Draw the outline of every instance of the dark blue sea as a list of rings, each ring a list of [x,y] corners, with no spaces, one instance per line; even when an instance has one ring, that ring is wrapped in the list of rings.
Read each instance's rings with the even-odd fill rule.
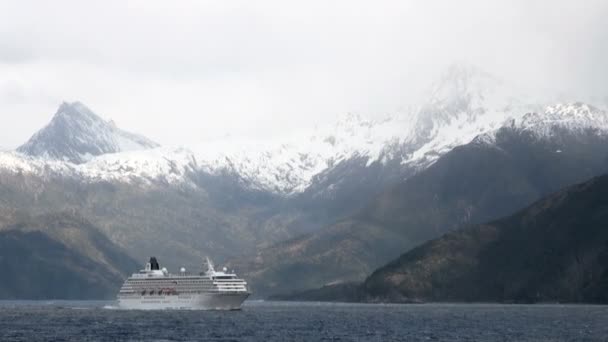
[[[306,303],[247,302],[242,311],[223,312],[213,311],[130,311],[117,309],[113,302],[77,301],[0,301],[0,341],[372,341],[608,341],[608,306],[574,305],[417,304],[413,305],[321,304]]]

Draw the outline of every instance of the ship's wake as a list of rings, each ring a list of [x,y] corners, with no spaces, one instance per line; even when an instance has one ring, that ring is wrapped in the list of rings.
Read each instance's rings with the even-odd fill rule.
[[[103,309],[108,310],[120,310],[120,307],[116,305],[105,305],[101,308]]]

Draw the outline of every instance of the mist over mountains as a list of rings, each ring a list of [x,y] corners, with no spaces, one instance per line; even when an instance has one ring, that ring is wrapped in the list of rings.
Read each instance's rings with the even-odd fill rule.
[[[113,245],[111,253],[123,255],[106,262],[111,268],[129,272],[125,267],[154,255],[171,268],[182,266],[197,269],[206,254],[228,264],[248,279],[257,296],[309,289],[332,283],[362,280],[375,269],[424,242],[467,225],[480,223],[508,215],[559,189],[608,172],[608,113],[589,104],[536,102],[509,85],[474,67],[452,66],[434,83],[425,101],[411,111],[371,120],[352,113],[332,125],[295,135],[288,140],[264,142],[229,140],[190,146],[161,146],[143,136],[123,131],[79,102],[61,104],[51,122],[15,151],[0,152],[0,223],[9,241],[23,241],[11,255],[27,254],[30,238],[45,246],[61,240],[41,229],[41,236],[20,232],[25,217],[37,217],[39,227],[50,226],[56,216],[68,213],[81,219],[83,225],[105,237]],[[98,238],[87,234],[73,236],[80,245],[90,245]],[[92,277],[79,268],[64,266],[86,280]],[[113,285],[117,271],[104,277]],[[111,292],[109,284],[95,294]],[[66,250],[76,253],[82,252],[69,245]]]

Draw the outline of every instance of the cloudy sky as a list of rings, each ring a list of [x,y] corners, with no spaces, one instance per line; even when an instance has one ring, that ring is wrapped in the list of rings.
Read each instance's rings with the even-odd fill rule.
[[[116,121],[119,126],[142,133],[164,144],[181,144],[217,139],[226,135],[259,138],[288,134],[306,125],[333,120],[348,111],[374,116],[394,111],[415,101],[441,69],[454,62],[476,65],[500,77],[537,89],[543,89],[571,99],[588,96],[604,98],[608,95],[608,1],[604,0],[404,1],[153,1],[149,0],[129,1],[21,1],[0,0],[0,147],[16,147],[49,120],[61,102],[79,100],[104,117]]]

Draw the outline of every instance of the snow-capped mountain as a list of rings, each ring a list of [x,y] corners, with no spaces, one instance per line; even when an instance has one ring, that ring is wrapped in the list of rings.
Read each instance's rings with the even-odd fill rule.
[[[231,266],[245,271],[254,292],[271,294],[286,293],[333,284],[363,280],[375,269],[426,241],[464,227],[497,219],[513,213],[542,197],[559,189],[608,172],[608,113],[581,103],[552,105],[541,111],[527,113],[505,121],[503,125],[445,153],[429,166],[406,179],[387,186],[376,196],[369,196],[362,205],[326,226],[307,235],[258,250],[255,254],[233,259]],[[318,201],[330,207],[359,197],[364,191],[350,192],[350,198],[343,196],[337,201]],[[280,279],[294,279],[300,280],[287,282]],[[366,183],[374,180],[367,177]]]
[[[316,183],[315,191],[336,190],[349,176],[364,180],[375,179],[380,187],[386,182],[391,182],[427,167],[454,147],[468,143],[476,137],[487,139],[502,126],[517,125],[536,132],[539,136],[546,135],[546,129],[556,123],[568,128],[591,127],[604,131],[608,127],[604,112],[583,104],[555,105],[541,111],[539,104],[532,104],[506,83],[476,68],[452,66],[431,87],[426,101],[414,110],[378,118],[365,118],[356,114],[349,114],[330,127],[318,127],[312,132],[302,132],[290,139],[270,142],[225,140],[191,146],[161,147],[146,138],[120,130],[113,123],[104,121],[80,103],[63,103],[49,124],[18,149],[18,153],[2,153],[1,164],[4,169],[77,177],[89,182],[112,181],[148,184],[176,184],[195,185],[196,174],[229,175],[242,188],[282,195],[291,195],[303,193]]]
[[[472,66],[451,65],[431,87],[427,99],[418,109],[415,114],[414,124],[405,138],[411,152],[403,162],[421,168],[427,167],[441,156],[455,147],[468,143],[478,135],[493,131],[503,125],[508,118],[518,118],[528,112],[533,112],[542,109],[542,102],[533,102],[518,89],[502,80],[484,71]]]
[[[181,259],[196,260],[208,253],[226,258],[252,251],[256,248],[320,230],[365,206],[385,189],[431,169],[457,146],[465,145],[474,140],[493,145],[488,150],[500,152],[501,148],[525,139],[522,149],[543,148],[539,164],[547,154],[555,158],[585,155],[591,161],[604,150],[608,121],[606,112],[582,103],[560,104],[547,107],[533,104],[504,83],[476,69],[455,67],[448,70],[432,87],[425,101],[419,107],[382,117],[366,117],[355,114],[348,114],[334,124],[296,133],[290,138],[271,141],[241,141],[230,139],[188,146],[158,146],[145,138],[126,133],[97,116],[81,104],[63,104],[49,125],[16,151],[0,152],[0,183],[6,191],[2,202],[8,209],[44,212],[55,210],[74,210],[82,212],[114,241],[132,250],[135,255],[157,253],[158,241],[169,241],[158,255],[175,263]],[[571,149],[566,148],[577,136],[585,137]],[[542,145],[531,139],[539,139],[552,142]],[[441,174],[452,172],[449,167],[442,170]],[[568,137],[558,143],[552,143],[560,137]]]
[[[225,140],[191,146],[160,147],[149,139],[120,130],[113,123],[104,121],[81,103],[62,104],[49,124],[37,133],[14,153],[3,153],[1,166],[8,170],[76,177],[89,181],[115,181],[151,184],[156,182],[176,184],[181,183],[189,184],[193,173],[202,172],[213,175],[220,174],[230,174],[245,188],[280,194],[291,194],[303,192],[311,183],[314,176],[341,162],[357,156],[366,156],[372,161],[378,159],[383,149],[389,142],[398,138],[407,122],[396,117],[379,120],[368,120],[356,115],[348,115],[333,126],[319,128],[312,132],[302,132],[298,138],[287,140],[270,142]]]
[[[74,163],[83,163],[98,155],[127,151],[154,148],[160,145],[142,136],[121,130],[111,121],[105,121],[80,102],[67,103],[63,102],[49,124],[33,135],[24,145],[20,146],[17,150],[26,155],[66,161]]]

